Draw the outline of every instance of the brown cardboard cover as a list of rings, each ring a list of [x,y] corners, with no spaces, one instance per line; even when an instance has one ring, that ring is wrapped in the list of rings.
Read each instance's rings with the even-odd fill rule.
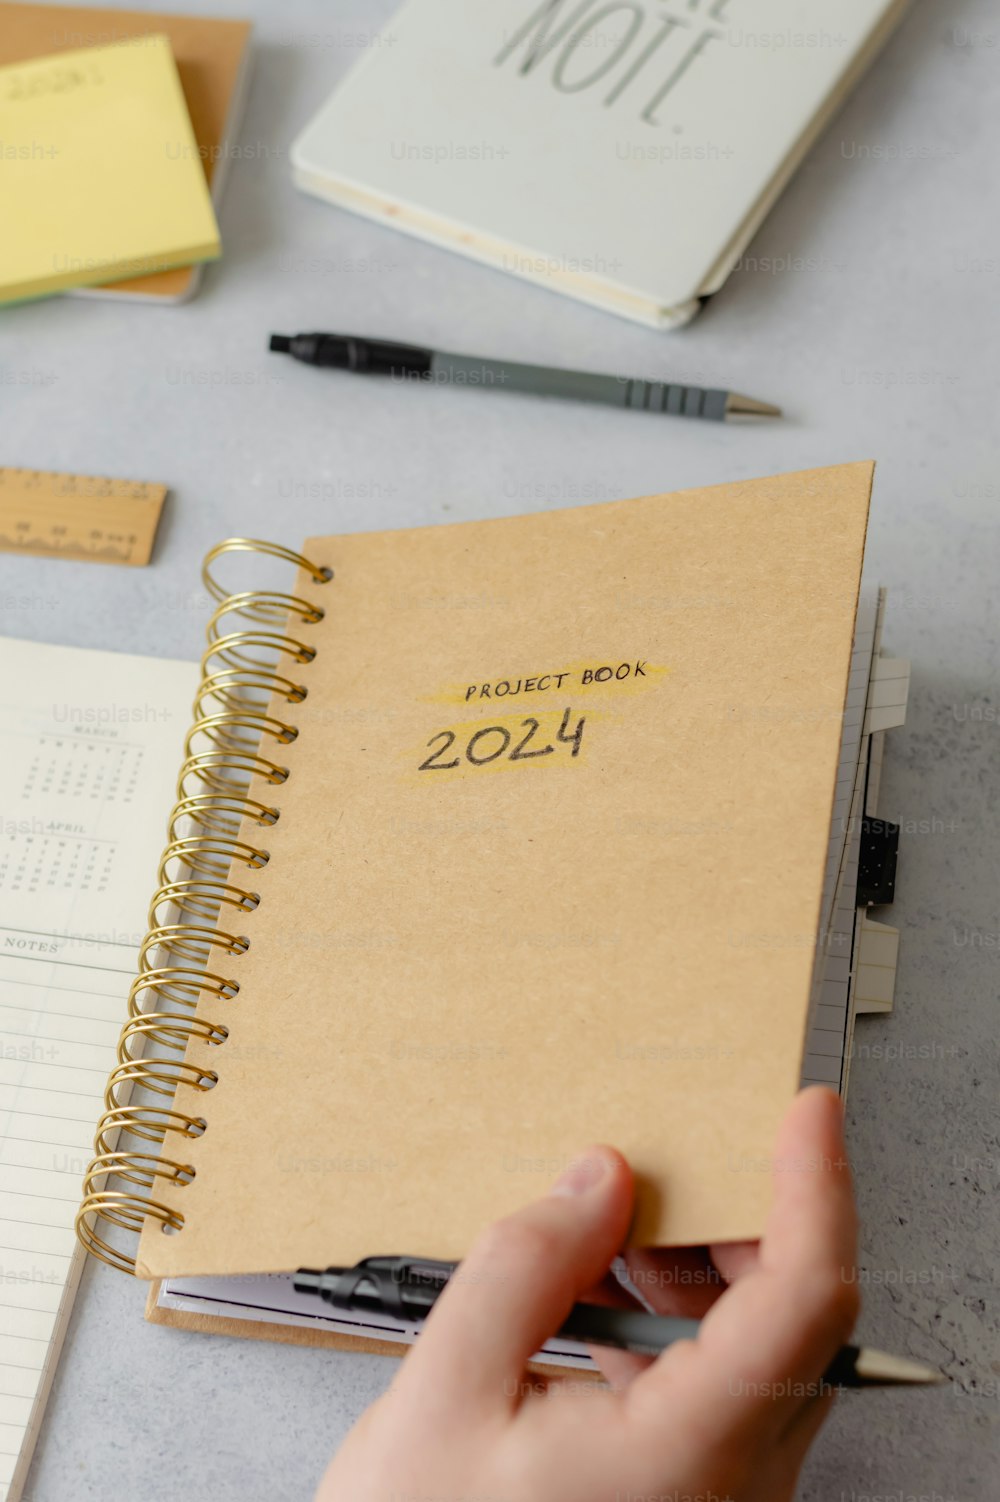
[[[219,1072],[215,1090],[178,1093],[178,1110],[207,1118],[205,1135],[185,1145],[195,1180],[157,1193],[185,1217],[181,1232],[143,1231],[138,1268],[146,1276],[273,1272],[394,1252],[458,1259],[482,1224],[533,1197],[590,1141],[612,1141],[630,1157],[639,1179],[636,1242],[683,1244],[757,1236],[767,1211],[774,1130],[798,1084],[873,467],[859,464],[533,516],[309,541],[305,555],[336,570],[327,586],[300,575],[296,592],[326,607],[323,624],[294,628],[318,648],[315,662],[297,669],[309,698],[275,710],[302,730],[283,752],[290,780],[256,795],[281,807],[277,825],[244,833],[272,856],[253,881],[263,900],[245,922],[249,954],[228,962],[241,992],[201,1010],[231,1029],[221,1048],[192,1045],[187,1056]]]

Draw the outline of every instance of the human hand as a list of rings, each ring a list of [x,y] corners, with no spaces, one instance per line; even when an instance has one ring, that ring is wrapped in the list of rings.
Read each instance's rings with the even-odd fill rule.
[[[526,1377],[526,1362],[559,1327],[573,1304],[601,1284],[628,1231],[632,1202],[632,1178],[625,1160],[611,1148],[597,1147],[578,1158],[548,1196],[488,1228],[461,1265],[387,1392],[363,1415],[332,1462],[315,1502],[391,1502],[409,1498],[456,1502],[684,1502],[789,1502],[809,1447],[828,1413],[832,1394],[822,1375],[853,1327],[858,1311],[855,1265],[856,1218],[838,1097],[823,1088],[796,1097],[775,1145],[773,1206],[760,1244],[627,1254],[631,1275],[660,1312],[703,1318],[698,1338],[673,1345],[653,1362],[605,1349],[593,1353],[611,1384]]]

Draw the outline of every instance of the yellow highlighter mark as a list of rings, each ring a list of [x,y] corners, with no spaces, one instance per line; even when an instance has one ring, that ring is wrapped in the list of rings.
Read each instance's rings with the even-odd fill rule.
[[[452,778],[473,774],[477,776],[531,766],[568,766],[582,760],[588,740],[588,722],[597,718],[576,707],[564,707],[561,700],[560,708],[527,715],[523,707],[510,706],[505,713],[489,714],[461,722],[452,722],[429,737],[425,745],[413,750],[409,771],[421,781],[438,782],[442,776]]]
[[[523,704],[540,702],[536,696],[557,694],[561,697],[584,694],[589,698],[604,694],[618,696],[642,691],[660,682],[671,670],[635,656],[624,658],[616,656],[603,659],[596,658],[569,664],[564,663],[557,669],[471,680],[465,683],[448,685],[439,693],[429,696],[429,702],[480,707],[495,703],[511,708],[511,701]]]
[[[451,687],[433,701],[452,706],[460,703],[468,712],[461,720],[448,719],[419,747],[411,747],[408,774],[429,785],[439,782],[442,775],[451,779],[534,766],[569,767],[583,763],[593,735],[601,733],[599,728],[622,717],[613,701],[638,694],[666,678],[672,670],[635,657],[626,660],[572,664],[557,673],[507,679],[502,678]]]

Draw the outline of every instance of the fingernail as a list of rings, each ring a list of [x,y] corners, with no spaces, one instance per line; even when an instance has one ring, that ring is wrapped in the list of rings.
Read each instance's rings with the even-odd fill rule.
[[[549,1192],[556,1196],[579,1196],[597,1187],[606,1175],[609,1166],[606,1158],[599,1154],[593,1154],[588,1156],[574,1159],[555,1182]]]

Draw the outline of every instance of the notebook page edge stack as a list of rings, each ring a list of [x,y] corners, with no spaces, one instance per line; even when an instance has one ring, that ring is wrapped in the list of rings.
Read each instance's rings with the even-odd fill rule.
[[[863,590],[859,599],[848,693],[845,706],[843,738],[832,817],[822,919],[818,931],[818,958],[810,1012],[810,1021],[803,1058],[802,1084],[821,1083],[840,1089],[843,1073],[844,1020],[831,1010],[831,988],[843,981],[845,1009],[851,974],[849,947],[853,921],[856,863],[852,877],[850,865],[851,840],[853,836],[852,799],[867,752],[863,721],[877,661],[878,598],[874,592]],[[843,915],[845,907],[852,914],[846,933]]]

